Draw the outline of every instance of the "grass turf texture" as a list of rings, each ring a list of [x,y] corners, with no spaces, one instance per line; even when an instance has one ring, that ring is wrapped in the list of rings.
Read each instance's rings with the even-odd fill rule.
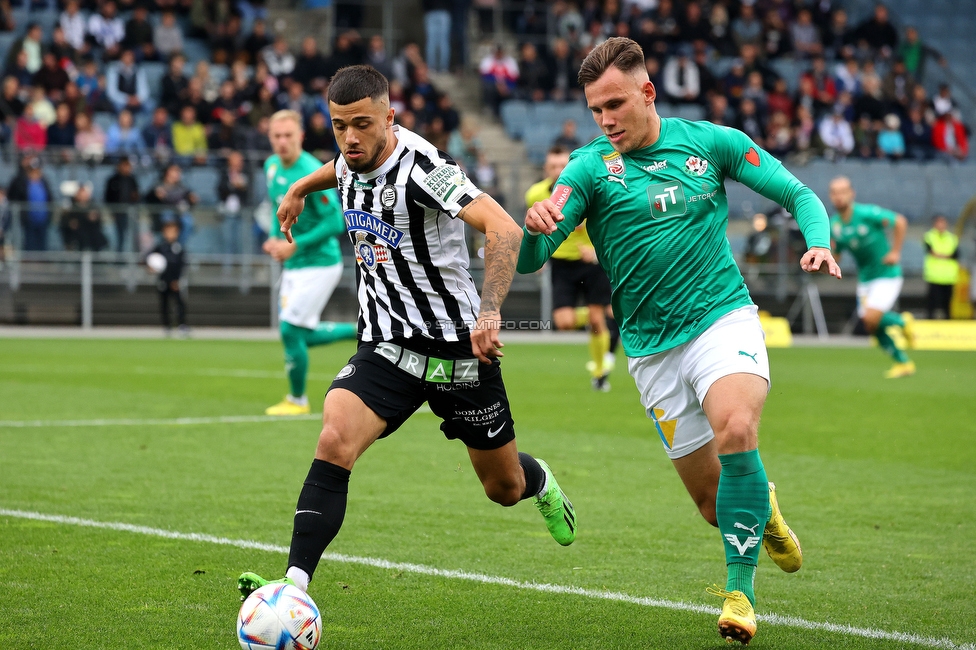
[[[757,577],[758,612],[973,643],[976,611],[971,592],[976,573],[976,451],[971,403],[976,377],[976,354],[917,352],[918,375],[893,382],[880,378],[888,364],[877,349],[795,349],[770,352],[774,381],[760,433],[762,455],[786,516],[804,542],[805,565],[797,575],[784,575],[763,554]],[[562,549],[551,540],[535,508],[527,502],[506,510],[486,500],[460,443],[444,441],[434,416],[422,413],[368,451],[353,471],[346,522],[331,552],[719,607],[721,601],[704,595],[705,586],[725,583],[719,533],[701,520],[665,456],[621,363],[609,394],[595,393],[588,386],[586,347],[511,344],[503,364],[522,449],[548,460],[576,506],[581,530],[575,545]],[[0,507],[287,545],[295,500],[310,461],[319,427],[313,421],[200,425],[0,428]],[[0,516],[0,648],[234,648],[235,578],[245,568],[277,578],[286,566],[281,554]],[[715,616],[484,584],[335,562],[322,562],[310,591],[324,615],[323,648],[725,648],[715,629]],[[280,345],[258,342],[0,340],[0,421],[202,417],[259,414],[287,390],[280,372]],[[751,648],[905,648],[911,644],[762,624]],[[347,343],[312,350],[310,392],[315,403],[354,349]]]

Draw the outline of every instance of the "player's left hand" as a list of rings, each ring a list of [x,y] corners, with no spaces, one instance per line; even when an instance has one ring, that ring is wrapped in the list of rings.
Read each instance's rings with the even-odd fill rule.
[[[812,273],[818,272],[828,274],[833,277],[840,279],[842,276],[841,269],[834,259],[829,248],[812,247],[801,257],[800,266],[805,272]]]
[[[499,349],[505,346],[499,339],[500,323],[500,312],[496,311],[481,312],[474,329],[471,334],[471,342],[473,354],[483,363],[490,364],[494,358],[499,358],[504,356]]]
[[[891,250],[882,259],[882,264],[889,265],[894,265],[900,263],[901,253],[898,251]]]
[[[280,239],[271,238],[267,240],[262,247],[264,251],[277,261],[283,262],[293,256],[297,249],[297,244]]]

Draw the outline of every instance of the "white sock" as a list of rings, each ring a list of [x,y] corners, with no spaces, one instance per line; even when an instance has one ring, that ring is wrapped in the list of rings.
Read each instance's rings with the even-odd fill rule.
[[[293,566],[288,568],[286,573],[286,577],[294,581],[297,587],[299,587],[303,592],[307,592],[310,579],[309,575],[303,570]]]
[[[308,399],[306,394],[300,397],[296,397],[289,394],[287,397],[287,400],[292,403],[299,406],[308,406]]]
[[[550,474],[546,473],[544,482],[540,491],[536,496],[538,498],[544,497],[548,489],[549,485],[549,475]]]

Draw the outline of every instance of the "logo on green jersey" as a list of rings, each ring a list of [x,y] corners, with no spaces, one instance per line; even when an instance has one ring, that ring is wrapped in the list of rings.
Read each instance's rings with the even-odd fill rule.
[[[751,358],[758,366],[758,362],[756,358],[758,353],[755,353],[751,354],[741,350],[737,353],[741,356],[745,356]]]
[[[656,219],[662,219],[683,216],[686,212],[686,200],[681,184],[674,182],[649,184],[647,191],[652,216]]]

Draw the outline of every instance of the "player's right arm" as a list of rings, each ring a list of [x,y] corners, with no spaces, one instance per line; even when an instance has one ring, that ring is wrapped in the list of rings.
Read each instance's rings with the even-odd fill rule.
[[[291,243],[293,239],[290,230],[293,224],[297,221],[305,206],[305,198],[311,193],[334,188],[338,185],[335,169],[335,161],[333,160],[292,184],[279,205],[277,212],[281,232],[285,234],[285,238]]]
[[[530,206],[526,214],[524,232],[516,271],[523,274],[532,273],[540,269],[559,246],[582,221],[592,200],[594,175],[586,169],[585,157],[573,157],[554,185],[551,196]]]

